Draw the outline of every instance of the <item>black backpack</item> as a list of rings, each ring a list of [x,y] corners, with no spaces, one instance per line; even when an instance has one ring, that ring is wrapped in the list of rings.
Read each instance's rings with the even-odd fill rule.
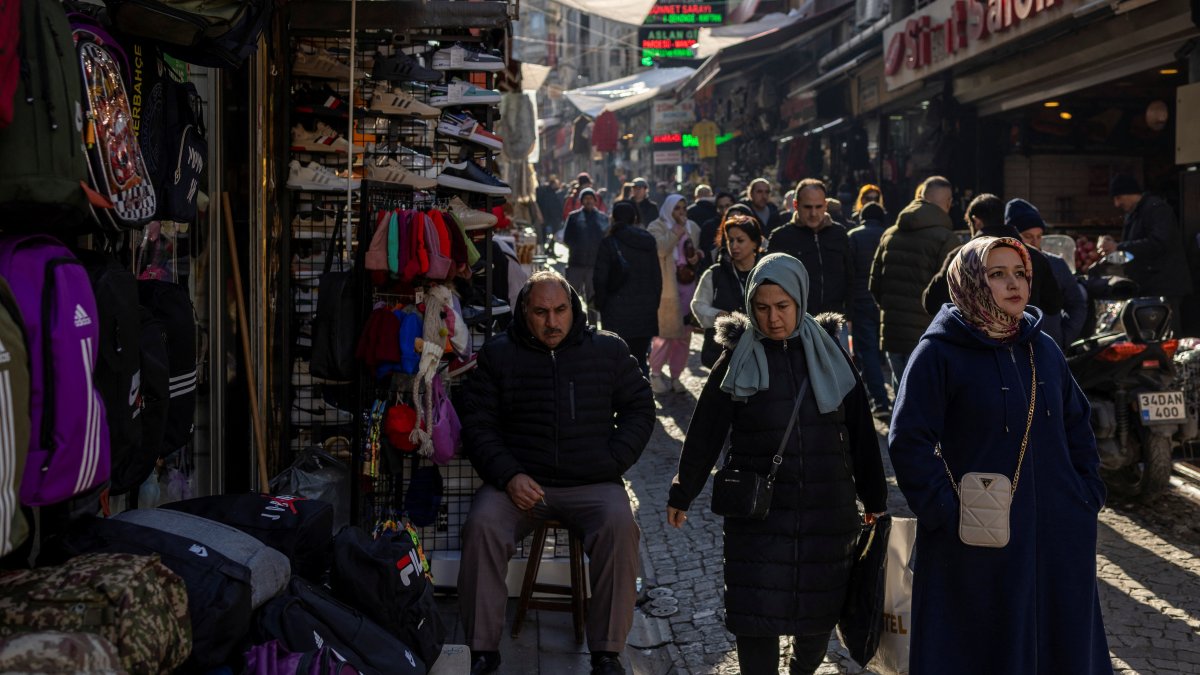
[[[162,508],[177,510],[203,517],[237,528],[287,556],[291,563],[293,573],[313,581],[319,581],[330,567],[332,556],[333,507],[329,503],[300,497],[253,494],[232,494],[201,497],[165,504]]]
[[[127,522],[105,518],[89,518],[81,521],[67,533],[47,543],[49,564],[55,564],[77,555],[96,552],[114,553],[157,554],[169,569],[183,579],[188,594],[188,610],[192,627],[192,652],[181,672],[204,672],[225,663],[248,633],[251,625],[251,574],[249,569],[204,544],[185,537]]]
[[[192,82],[177,83],[169,74],[163,80],[163,99],[165,123],[162,149],[165,154],[159,162],[165,170],[163,178],[155,183],[158,193],[158,218],[180,222],[194,222],[197,216],[197,199],[201,179],[206,165],[208,145],[203,124],[202,101]]]
[[[352,380],[356,374],[355,351],[358,337],[356,316],[360,296],[355,291],[354,273],[350,270],[332,271],[332,264],[335,257],[339,257],[344,247],[342,229],[342,210],[339,206],[335,227],[336,237],[330,242],[318,288],[318,300],[316,316],[313,324],[312,353],[310,364],[311,374],[317,377],[335,381]]]
[[[237,68],[256,51],[259,38],[269,21],[275,0],[217,0],[203,4],[182,0],[105,0],[117,28],[128,34],[157,41],[169,55],[189,63],[217,68]]]
[[[275,598],[259,609],[258,628],[260,641],[279,639],[290,652],[309,652],[328,644],[339,655],[365,675],[381,674],[396,675],[424,675],[427,671],[421,659],[398,638],[357,610],[338,601],[323,588],[298,577],[292,577],[286,594]]]
[[[161,452],[164,456],[173,453],[189,441],[194,429],[194,410],[198,373],[196,359],[196,331],[195,312],[186,288],[178,284],[154,280],[139,280],[139,300],[162,324],[162,328],[167,340],[169,364],[169,396],[170,402]]]
[[[79,250],[75,252],[88,271],[96,301],[99,318],[99,340],[94,375],[97,388],[104,403],[111,443],[112,472],[110,479],[110,494],[119,495],[139,486],[150,473],[158,457],[157,450],[144,452],[141,409],[142,398],[141,393],[140,315],[137,300],[137,280],[129,270],[124,268],[110,255],[99,251]]]
[[[432,584],[426,576],[415,543],[406,532],[384,533],[374,540],[358,527],[351,526],[343,529],[334,540],[334,563],[330,579],[335,597],[361,610],[412,648],[428,666],[432,666],[440,654],[447,633],[437,607]]]
[[[164,455],[164,439],[170,408],[170,355],[165,324],[148,309],[139,305],[141,331],[139,336],[141,381],[139,406],[141,411],[142,437],[143,441],[140,456],[156,461]],[[152,470],[155,462],[151,462],[151,467],[142,478],[142,483]]]

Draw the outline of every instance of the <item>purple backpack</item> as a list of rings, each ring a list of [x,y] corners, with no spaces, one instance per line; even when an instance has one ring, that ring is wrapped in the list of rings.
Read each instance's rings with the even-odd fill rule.
[[[246,653],[246,675],[359,675],[359,671],[339,657],[331,646],[324,646],[316,651],[304,652],[289,652],[279,640],[272,640],[266,643],[251,647]]]
[[[31,429],[29,451],[20,490],[20,503],[31,507],[60,503],[104,483],[110,476],[110,440],[104,408],[93,378],[99,335],[98,315],[87,271],[82,264],[60,241],[44,235],[0,237],[0,275],[8,279],[26,331],[31,376],[30,395]]]

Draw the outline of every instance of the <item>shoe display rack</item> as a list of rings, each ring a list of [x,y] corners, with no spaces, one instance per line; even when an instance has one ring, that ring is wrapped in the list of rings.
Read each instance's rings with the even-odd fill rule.
[[[507,318],[507,304],[491,302],[493,250],[490,210],[502,204],[510,189],[493,173],[503,141],[493,133],[500,95],[493,87],[504,60],[485,41],[503,36],[507,30],[471,30],[471,25],[424,26],[412,31],[360,30],[352,49],[349,34],[314,30],[292,31],[292,60],[287,74],[289,159],[285,164],[287,193],[281,208],[286,233],[278,243],[281,257],[292,262],[280,271],[280,297],[291,298],[280,357],[292,376],[285,386],[291,408],[282,423],[293,452],[316,445],[351,464],[352,520],[368,529],[380,521],[404,519],[414,472],[432,464],[426,459],[392,463],[387,472],[367,464],[375,401],[402,400],[410,390],[413,376],[399,373],[379,381],[361,373],[354,381],[331,382],[310,373],[311,328],[317,307],[320,277],[333,255],[332,270],[353,270],[361,328],[375,303],[420,303],[424,289],[420,279],[409,289],[380,291],[369,282],[364,262],[377,210],[435,208],[463,225],[482,257],[471,280],[453,284],[473,328],[472,351]],[[433,519],[427,513],[419,530],[427,552],[460,550],[460,530],[480,481],[466,460],[457,457],[439,468],[443,492]],[[438,370],[453,399],[460,393],[455,384],[470,368],[447,357]],[[339,207],[346,215],[337,227]]]

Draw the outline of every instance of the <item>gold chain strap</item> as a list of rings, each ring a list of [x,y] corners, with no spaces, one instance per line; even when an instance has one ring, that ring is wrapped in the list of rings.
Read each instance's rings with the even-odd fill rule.
[[[1027,447],[1036,404],[1037,380],[1033,346],[1030,342],[1029,349],[1031,372],[1031,387],[1030,402],[1027,415],[1026,425],[1020,448],[1018,462],[1012,482],[1010,495],[1014,495],[1018,485],[1022,463]],[[935,446],[935,454],[942,460],[948,480],[957,494],[961,497],[960,489],[941,451],[940,443]]]

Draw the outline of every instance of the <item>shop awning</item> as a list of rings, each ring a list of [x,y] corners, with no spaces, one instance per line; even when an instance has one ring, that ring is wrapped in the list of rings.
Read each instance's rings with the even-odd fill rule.
[[[564,92],[566,98],[585,115],[594,118],[606,110],[617,111],[652,99],[659,95],[672,92],[695,72],[695,69],[686,67],[654,69],[623,78]]]
[[[772,30],[778,29],[802,20],[805,16],[797,10],[793,10],[788,13],[771,13],[754,22],[701,28],[694,50],[696,59],[706,59],[722,49],[735,45]]]
[[[576,9],[587,14],[600,17],[624,24],[641,25],[655,4],[657,0],[553,0],[559,4]]]
[[[745,74],[753,67],[771,60],[763,57],[786,56],[787,52],[806,44],[837,24],[846,7],[854,7],[854,2],[842,2],[835,7],[819,14],[767,30],[752,37],[724,47],[709,57],[692,76],[680,85],[677,94],[678,98],[687,98],[710,83]]]

